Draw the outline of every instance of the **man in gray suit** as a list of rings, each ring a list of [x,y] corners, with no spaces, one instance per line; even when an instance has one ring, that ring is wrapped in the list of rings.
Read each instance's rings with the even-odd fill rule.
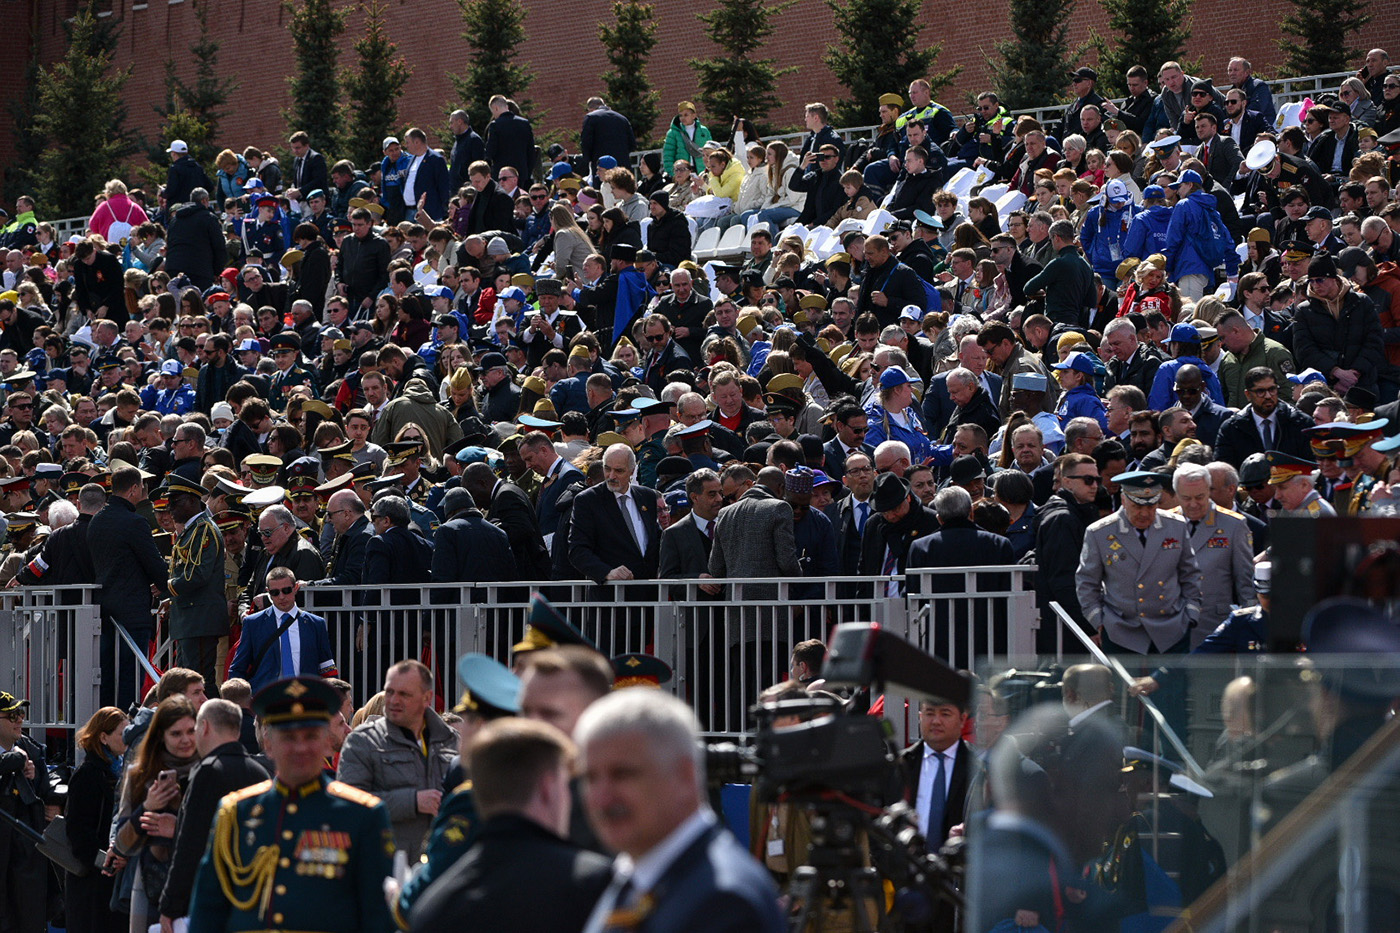
[[[735,464],[726,468],[721,476],[721,485],[737,493],[737,499],[718,514],[709,561],[709,573],[716,578],[801,577],[796,548],[792,506],[757,483],[755,473],[745,465]],[[779,598],[778,584],[739,584],[734,585],[731,600],[747,602],[768,602],[770,606],[743,606],[743,625],[726,625],[730,664],[727,674],[729,697],[726,716],[710,720],[716,729],[727,731],[742,726],[746,707],[757,700],[758,691],[776,681],[780,667],[788,661],[792,642],[790,630],[780,631],[776,646],[773,636],[774,611],[772,605]],[[720,584],[706,584],[701,587],[712,593],[721,592]],[[747,651],[739,639],[741,631],[751,639]]]
[[[1156,509],[1167,478],[1151,471],[1134,471],[1112,477],[1122,490],[1123,504],[1117,511],[1087,527],[1076,578],[1077,593],[1085,616],[1105,652],[1143,656],[1138,674],[1145,675],[1153,665],[1147,655],[1186,653],[1190,645],[1190,630],[1200,618],[1201,575],[1191,543],[1190,529],[1185,519]],[[1179,735],[1186,722],[1184,678],[1175,680],[1171,692],[1164,687],[1156,702]]]
[[[1183,464],[1173,473],[1173,483],[1178,505],[1166,513],[1180,516],[1187,521],[1191,544],[1201,573],[1201,611],[1198,624],[1191,631],[1191,648],[1195,649],[1230,615],[1232,605],[1251,606],[1256,600],[1253,578],[1253,536],[1244,516],[1237,512],[1216,506],[1210,497],[1211,475],[1207,467],[1197,464]]]

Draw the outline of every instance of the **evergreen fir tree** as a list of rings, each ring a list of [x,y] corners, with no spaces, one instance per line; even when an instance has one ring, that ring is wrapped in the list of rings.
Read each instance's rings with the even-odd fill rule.
[[[951,82],[961,70],[961,66],[940,74],[929,73],[942,48],[940,44],[924,47],[919,39],[921,0],[825,0],[833,12],[835,27],[841,41],[828,47],[823,59],[850,96],[836,101],[833,120],[839,125],[862,125],[877,122],[878,98],[883,94],[892,92],[904,95],[910,82],[921,77],[930,80],[934,96]]]
[[[1163,62],[1182,61],[1186,44],[1191,34],[1190,12],[1193,0],[1098,0],[1107,14],[1110,40],[1096,35],[1092,41],[1099,51],[1097,91],[1106,96],[1117,96],[1126,92],[1125,73],[1133,65],[1141,65],[1153,75]],[[1181,62],[1186,71],[1193,71],[1188,62]]]
[[[760,58],[761,50],[773,33],[775,17],[790,7],[796,0],[774,3],[769,0],[718,0],[712,10],[696,14],[706,25],[705,33],[718,49],[717,57],[689,59],[688,65],[697,73],[698,97],[707,110],[707,122],[718,137],[727,135],[727,126],[736,117],[746,117],[762,130],[768,114],[782,103],[774,91],[778,77],[797,70],[795,65],[778,69],[773,58]]]
[[[8,110],[13,122],[13,135],[16,150],[14,161],[5,167],[3,194],[5,200],[11,203],[20,195],[32,193],[33,171],[46,145],[45,136],[37,129],[36,118],[39,108],[39,80],[41,72],[36,44],[32,55],[26,63],[23,81],[24,90],[22,96],[8,105]]]
[[[659,93],[653,90],[646,73],[647,62],[656,43],[657,25],[653,18],[654,6],[641,0],[615,0],[612,6],[612,20],[599,23],[599,36],[612,70],[603,76],[609,106],[629,119],[639,145],[650,140],[659,114]]]
[[[122,90],[130,70],[113,71],[111,54],[116,44],[116,31],[100,23],[90,7],[82,7],[65,27],[70,41],[64,58],[38,76],[38,107],[33,129],[46,143],[35,164],[32,177],[41,215],[68,217],[90,212],[94,195],[112,178],[120,175],[123,161],[136,150],[126,125],[127,111],[122,102]]]
[[[304,131],[309,135],[312,148],[328,155],[328,161],[334,161],[334,154],[340,151],[343,123],[340,80],[338,68],[338,38],[345,32],[347,11],[335,9],[334,0],[283,0],[283,8],[290,15],[288,29],[292,36],[295,71],[287,80],[290,88],[291,107],[283,113],[289,132]]]
[[[469,48],[466,71],[449,75],[462,107],[469,115],[471,124],[483,137],[491,117],[487,103],[494,94],[517,100],[533,81],[533,73],[528,67],[513,63],[518,49],[526,37],[524,23],[528,10],[517,0],[457,0],[465,28],[461,35]],[[518,101],[524,110],[525,101]]]
[[[1361,48],[1347,45],[1349,35],[1355,34],[1371,22],[1368,0],[1287,0],[1293,8],[1282,20],[1280,26],[1284,35],[1277,44],[1286,57],[1281,72],[1286,76],[1347,72],[1353,69],[1353,61],[1362,54]]]
[[[1003,105],[1009,110],[1048,105],[1061,97],[1067,85],[1068,63],[1076,60],[1076,51],[1070,49],[1067,38],[1068,22],[1076,0],[1010,0],[1010,23],[1013,38],[995,45],[999,58],[990,61],[994,72],[994,87]]]
[[[366,18],[363,36],[354,44],[359,64],[358,71],[345,74],[343,83],[349,98],[350,122],[346,143],[347,154],[360,168],[368,167],[382,158],[381,140],[392,133],[398,122],[397,105],[412,71],[402,57],[397,54],[397,45],[389,39],[384,21],[385,7],[383,0],[370,0],[364,7]]]

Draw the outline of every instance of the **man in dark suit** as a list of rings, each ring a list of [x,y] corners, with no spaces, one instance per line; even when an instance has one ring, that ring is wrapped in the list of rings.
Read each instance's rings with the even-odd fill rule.
[[[413,212],[419,210],[434,222],[447,218],[447,201],[453,193],[450,189],[448,167],[445,159],[435,150],[428,147],[426,135],[422,129],[413,126],[405,135],[404,145],[410,157],[409,167],[405,175],[403,193],[407,215],[423,223],[423,218],[415,218]]]
[[[112,479],[112,492],[105,507],[89,523],[87,539],[97,573],[98,594],[103,620],[101,636],[102,679],[101,703],[124,708],[138,699],[134,664],[116,664],[118,638],[115,626],[122,625],[140,647],[149,641],[152,630],[151,602],[153,593],[166,593],[168,575],[167,566],[152,537],[150,525],[135,509],[147,498],[140,471],[132,467],[115,470]]]
[[[275,505],[264,510],[258,520],[258,533],[264,548],[256,553],[257,564],[253,571],[249,592],[250,597],[256,598],[264,595],[267,575],[278,566],[290,569],[298,580],[318,580],[325,576],[324,565],[319,549],[298,532],[295,516],[283,506]],[[255,608],[264,608],[268,602],[264,597]],[[362,577],[362,582],[370,582]]]
[[[521,187],[528,187],[532,181],[532,169],[534,161],[535,141],[531,123],[512,109],[512,102],[502,95],[493,95],[488,104],[492,117],[487,129],[485,144],[486,161],[490,164],[494,174],[498,174],[502,167],[510,166],[518,170]]]
[[[583,473],[570,462],[558,456],[548,432],[532,431],[525,436],[518,445],[519,456],[531,470],[542,478],[535,508],[541,534],[547,538],[557,532],[559,522],[558,499],[566,489],[584,483]]]
[[[1134,385],[1146,395],[1150,392],[1158,369],[1164,358],[1159,351],[1149,344],[1139,342],[1135,325],[1128,317],[1115,319],[1105,326],[1102,344],[1109,376],[1108,388],[1120,385]]]
[[[917,813],[920,833],[927,839],[929,851],[936,851],[947,841],[949,830],[964,821],[966,798],[971,776],[977,765],[974,751],[960,738],[968,715],[966,708],[950,700],[934,698],[919,700],[920,741],[901,751],[900,762],[903,771],[906,801],[913,805]]]
[[[1220,129],[1221,134],[1232,139],[1243,153],[1247,153],[1254,144],[1259,134],[1271,129],[1269,122],[1259,111],[1248,109],[1248,95],[1243,89],[1233,88],[1225,95],[1225,109],[1226,119]]]
[[[296,597],[302,585],[288,568],[278,567],[268,573],[267,590],[272,606],[245,617],[237,649],[230,667],[230,676],[248,680],[254,693],[276,680],[302,674],[329,677],[338,676],[338,667],[331,650],[326,619],[301,610],[296,604]]]
[[[469,749],[472,773],[471,792],[483,823],[471,829],[477,833],[473,846],[425,892],[409,914],[409,929],[415,933],[457,933],[461,931],[517,931],[573,933],[581,928],[612,875],[606,858],[568,842],[571,798],[569,780],[572,742],[552,726],[517,718],[490,721],[471,741]],[[540,878],[551,878],[549,897],[540,898],[538,884]]]
[[[450,160],[449,190],[453,195],[467,183],[467,171],[471,164],[485,159],[485,145],[481,138],[470,125],[470,118],[466,111],[458,109],[449,116],[449,128],[455,137]]]
[[[1314,112],[1327,121],[1329,131],[1318,136],[1309,147],[1308,156],[1325,178],[1330,180],[1334,177],[1344,180],[1359,151],[1359,135],[1351,120],[1350,105],[1340,101],[1326,106],[1318,105]]]
[[[912,495],[908,482],[892,473],[879,475],[871,501],[873,514],[862,537],[858,574],[882,577],[903,573],[910,546],[914,541],[939,529],[936,513],[923,505]]]
[[[219,640],[230,633],[225,592],[225,555],[222,534],[203,505],[204,489],[196,482],[174,473],[168,476],[166,489],[170,513],[180,527],[172,554],[168,587],[170,591],[170,630],[175,646],[174,664],[200,672],[208,683],[215,683]]]
[[[1275,374],[1268,366],[1251,368],[1245,375],[1245,393],[1250,405],[1228,418],[1220,427],[1214,445],[1216,459],[1229,463],[1238,469],[1251,454],[1274,450],[1302,459],[1313,459],[1308,437],[1302,432],[1313,426],[1312,419],[1290,404],[1279,400],[1279,387]]]
[[[512,199],[491,177],[489,166],[484,162],[476,162],[467,169],[468,181],[477,193],[470,207],[467,224],[468,234],[474,234],[497,230],[514,230],[514,209]]]
[[[366,507],[359,494],[352,489],[340,489],[332,494],[327,502],[326,520],[336,532],[326,569],[327,578],[317,581],[317,585],[358,586],[362,581],[368,544],[374,533],[366,513]]]
[[[624,916],[637,917],[637,906],[645,904],[642,923],[625,924],[652,933],[675,933],[703,929],[712,933],[778,933],[786,927],[771,877],[716,819],[704,800],[702,768],[693,750],[699,735],[693,712],[680,700],[656,690],[627,689],[602,697],[582,713],[575,731],[586,779],[584,799],[589,819],[605,847],[620,854],[611,881],[582,930],[593,933],[624,926]],[[647,865],[646,873],[629,871],[630,865]]]
[[[654,579],[658,568],[661,535],[658,520],[658,496],[654,490],[632,484],[631,480],[636,468],[635,453],[624,444],[614,444],[604,453],[604,483],[579,493],[574,500],[569,541],[569,560],[581,574],[599,584],[613,580]]]
[[[370,510],[370,519],[375,535],[367,544],[362,585],[367,588],[362,597],[366,606],[413,604],[421,598],[416,591],[394,591],[386,598],[375,589],[390,584],[420,584],[429,582],[433,545],[409,528],[412,512],[400,486],[378,491]],[[376,612],[369,617],[368,625],[374,628],[379,647],[381,666],[408,657],[404,634],[417,630],[417,621],[409,609],[392,613]]]
[[[858,451],[848,455],[844,465],[842,483],[850,493],[840,500],[836,522],[838,560],[841,575],[852,576],[858,572],[861,555],[863,534],[869,521],[876,515],[871,498],[876,477],[873,466],[873,453]]]
[[[448,491],[443,500],[443,510],[448,520],[439,527],[435,535],[431,571],[432,582],[476,583],[518,580],[517,565],[507,532],[487,521],[477,508],[469,491],[460,487]]]
[[[1194,124],[1201,146],[1196,156],[1215,180],[1228,187],[1235,179],[1243,159],[1241,148],[1231,136],[1221,135],[1219,121],[1214,113],[1202,110],[1196,115]]]
[[[823,446],[824,457],[823,470],[831,479],[841,482],[845,476],[847,458],[854,453],[863,453],[873,459],[874,448],[863,441],[868,428],[868,415],[854,401],[838,406],[831,423],[835,436]]]
[[[517,578],[525,580],[542,580],[550,578],[550,560],[533,504],[526,493],[518,485],[499,479],[485,463],[472,463],[462,473],[462,485],[471,495],[477,507],[485,513],[489,521],[506,533],[515,559]]]
[[[995,235],[990,241],[992,257],[998,268],[1005,276],[1010,293],[1012,309],[1025,303],[1024,285],[1042,270],[1042,266],[1025,256],[1017,247],[1016,241],[1007,233]]]
[[[690,505],[690,512],[663,532],[660,551],[658,576],[663,579],[693,579],[709,577],[709,557],[712,547],[716,519],[723,504],[719,474],[712,469],[703,468],[694,471],[686,478],[685,493]]]
[[[636,146],[635,134],[627,117],[609,108],[600,97],[592,97],[587,102],[588,112],[583,120],[580,137],[580,151],[589,172],[596,172],[599,158],[606,155],[612,156],[618,166],[629,166],[632,151]]]
[[[645,326],[645,337],[650,348],[645,355],[643,365],[644,373],[643,380],[658,396],[667,382],[671,373],[678,369],[691,370],[694,364],[688,353],[674,338],[673,325],[664,315],[653,313],[647,318]]]
[[[289,139],[289,145],[294,158],[293,163],[291,183],[301,192],[303,198],[312,191],[319,189],[327,191],[330,187],[327,163],[323,154],[310,148],[309,135],[303,131],[297,131]]]
[[[243,718],[241,709],[229,700],[211,699],[200,705],[196,721],[196,747],[202,758],[192,771],[179,810],[169,872],[159,904],[161,918],[180,918],[188,915],[190,899],[201,857],[207,845],[221,800],[230,793],[267,780],[271,776],[247,751],[239,741]]]

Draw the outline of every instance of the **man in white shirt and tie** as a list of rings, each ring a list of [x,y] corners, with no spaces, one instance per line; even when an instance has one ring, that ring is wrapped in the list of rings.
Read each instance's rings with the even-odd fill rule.
[[[901,763],[905,771],[906,792],[917,812],[920,832],[925,836],[930,851],[936,851],[944,844],[951,828],[963,822],[970,770],[976,766],[975,755],[961,736],[968,717],[966,707],[947,698],[936,697],[919,701],[920,740],[901,753]]]
[[[585,926],[585,933],[641,928],[652,933],[669,933],[699,929],[753,933],[778,933],[786,928],[774,885],[768,873],[720,823],[705,801],[704,758],[698,744],[699,728],[692,711],[681,701],[660,691],[631,688],[616,691],[592,704],[581,716],[575,729],[584,779],[584,801],[589,820],[603,845],[616,854],[612,879]]]

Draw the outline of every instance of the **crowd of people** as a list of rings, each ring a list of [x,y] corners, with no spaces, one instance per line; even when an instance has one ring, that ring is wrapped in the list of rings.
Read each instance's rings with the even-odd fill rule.
[[[417,127],[385,140],[378,166],[329,159],[304,132],[290,135],[288,164],[254,145],[203,166],[175,139],[166,185],[153,195],[109,181],[83,234],[60,243],[24,197],[0,233],[6,251],[0,305],[0,501],[6,544],[0,584],[100,585],[103,712],[79,736],[91,782],[124,829],[175,839],[174,810],[189,767],[237,728],[237,711],[197,715],[183,685],[149,697],[147,740],[117,794],[123,711],[145,698],[120,646],[173,638],[173,665],[201,684],[234,684],[234,707],[340,669],[323,621],[297,607],[301,587],[702,579],[707,594],[741,578],[860,576],[899,596],[906,570],[1031,562],[1043,621],[1058,607],[1103,649],[1137,657],[1140,683],[1180,723],[1179,684],[1147,662],[1151,655],[1268,646],[1256,582],[1268,568],[1269,523],[1276,515],[1393,514],[1400,429],[1400,76],[1376,48],[1353,79],[1280,118],[1268,88],[1236,57],[1219,83],[1170,63],[1127,71],[1127,98],[1104,99],[1088,66],[1069,74],[1073,101],[1054,125],[1010,116],[989,91],[965,117],[932,100],[926,80],[880,98],[880,125],[870,141],[844,141],[821,103],[808,104],[802,143],[765,142],[741,119],[727,136],[703,125],[692,102],[680,102],[663,150],[632,161],[632,127],[600,98],[589,100],[578,155],[555,146],[542,155],[516,102],[497,95],[481,133],[457,110],[442,152]],[[341,778],[386,801],[397,848],[416,854],[442,797],[455,738],[410,684],[423,673],[405,661],[385,681],[385,721],[336,740],[365,756],[365,773],[428,762],[418,789],[399,797],[340,762]],[[189,862],[141,863],[130,898],[131,927],[190,912],[198,929],[324,928],[325,918],[283,921],[270,879],[244,904],[230,892],[254,877],[233,831],[198,884],[242,906],[216,920],[167,897]],[[326,714],[299,743],[250,746],[309,786]],[[568,745],[527,732],[499,738],[535,748],[543,796]],[[303,875],[346,878],[336,839],[308,840]],[[700,237],[743,226],[741,259],[697,262]],[[580,734],[591,785],[594,749],[618,741],[608,721]],[[647,850],[603,840],[651,883]],[[669,713],[632,709],[631,732]],[[402,633],[382,633],[383,651],[402,658]],[[599,783],[630,781],[613,765],[598,765]],[[605,903],[634,903],[613,877]],[[1054,651],[1054,623],[1040,625],[1041,650]],[[333,792],[333,807],[377,805]],[[699,816],[686,839],[712,835]]]

